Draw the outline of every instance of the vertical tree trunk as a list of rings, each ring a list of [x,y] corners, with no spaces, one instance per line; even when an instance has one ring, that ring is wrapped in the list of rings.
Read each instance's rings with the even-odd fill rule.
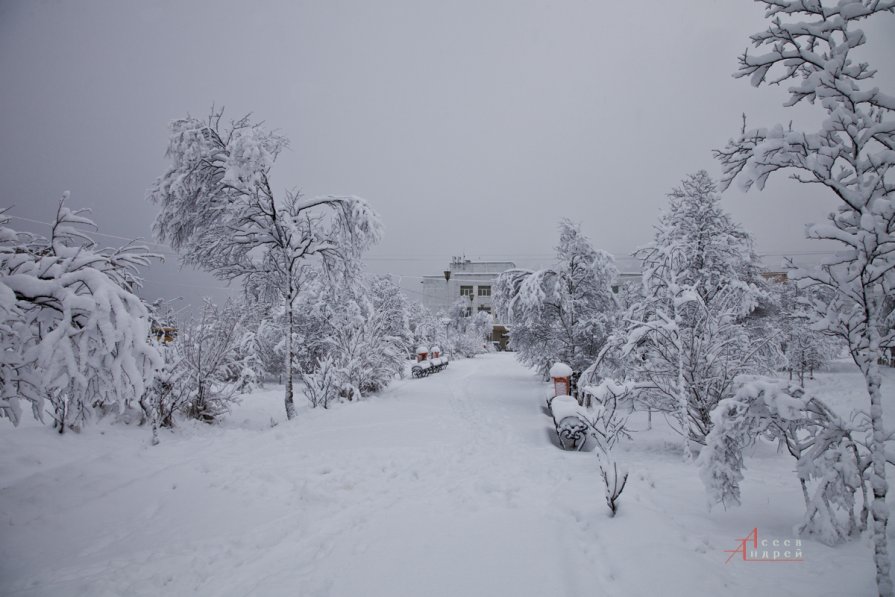
[[[677,396],[680,421],[683,437],[683,453],[685,461],[691,462],[693,459],[690,443],[689,406],[688,394],[684,378],[684,347],[681,338],[681,317],[676,302],[673,298],[673,311],[675,327],[675,346],[677,353]],[[674,282],[676,288],[676,276]]]
[[[290,276],[288,292],[286,298],[287,330],[285,357],[286,361],[285,366],[286,385],[285,390],[285,407],[288,421],[292,419],[296,416],[293,394],[293,331],[294,325],[293,302],[293,283]]]
[[[877,571],[877,582],[881,596],[892,597],[895,593],[891,578],[887,541],[888,508],[886,502],[888,486],[886,477],[885,440],[886,435],[883,426],[879,371],[877,363],[872,363],[871,368],[876,372],[867,381],[871,397],[871,420],[873,440],[871,444],[872,473],[871,484],[873,495],[871,510],[873,517],[874,543],[874,555]]]
[[[877,359],[879,351],[879,334],[874,317],[870,317],[868,323],[869,350],[858,355],[862,362],[858,363],[864,376],[870,398],[870,413],[872,433],[872,440],[870,444],[871,460],[871,487],[873,495],[871,510],[873,521],[874,558],[876,566],[876,578],[880,597],[893,597],[895,593],[891,577],[887,541],[888,508],[886,502],[887,490],[885,444],[886,436],[883,420],[882,397],[880,389],[881,377]]]
[[[64,397],[60,397],[60,399],[56,406],[56,414],[58,425],[58,433],[63,435],[65,430],[66,416],[66,403]]]

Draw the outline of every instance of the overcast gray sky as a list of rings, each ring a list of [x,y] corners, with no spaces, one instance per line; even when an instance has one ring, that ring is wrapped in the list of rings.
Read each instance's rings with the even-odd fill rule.
[[[600,2],[595,0],[541,1],[223,1],[0,0],[0,205],[15,205],[13,216],[48,221],[63,190],[72,190],[71,207],[90,207],[102,233],[148,239],[156,209],[144,200],[145,190],[164,169],[168,121],[184,115],[205,116],[214,102],[234,118],[250,112],[292,140],[273,172],[278,188],[300,188],[309,196],[328,192],[365,196],[385,220],[386,238],[369,256],[370,271],[401,274],[408,289],[418,288],[413,277],[442,271],[451,255],[512,259],[527,267],[545,265],[557,240],[556,223],[561,216],[580,221],[595,245],[622,256],[648,241],[666,192],[685,174],[700,169],[720,173],[710,154],[738,130],[743,111],[755,125],[796,120],[796,124],[816,122],[818,109],[782,109],[783,90],[756,89],[730,76],[750,34],[764,27],[761,7],[747,0]],[[803,224],[822,219],[834,204],[830,198],[780,179],[761,192],[727,191],[723,204],[755,236],[759,252],[774,254],[818,250],[815,242],[803,240]],[[222,285],[206,274],[180,271],[173,257],[147,272],[146,295],[185,295],[191,300]],[[879,86],[895,93],[895,17],[888,15],[866,29],[869,41],[866,57],[881,71]],[[38,230],[36,224],[18,219],[21,229]]]

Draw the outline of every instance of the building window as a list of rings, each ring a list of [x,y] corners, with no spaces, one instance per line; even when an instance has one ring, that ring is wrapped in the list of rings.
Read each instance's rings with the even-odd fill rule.
[[[491,312],[491,307],[486,305],[479,305],[478,310],[480,312],[486,312],[490,314]]]
[[[491,295],[491,287],[489,286],[478,286],[478,296],[481,297],[490,297]]]
[[[466,317],[470,317],[472,314],[472,308],[470,307],[466,307],[465,314]]]
[[[473,294],[473,286],[460,286],[460,296],[467,296],[471,297]]]

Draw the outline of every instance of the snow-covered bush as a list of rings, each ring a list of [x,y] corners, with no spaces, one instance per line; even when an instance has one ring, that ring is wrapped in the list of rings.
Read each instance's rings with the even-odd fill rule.
[[[455,358],[470,358],[487,351],[487,339],[490,339],[493,322],[492,315],[484,311],[477,312],[473,315],[469,315],[469,303],[464,299],[459,299],[444,313],[439,313],[435,320],[441,323],[435,338],[447,354]]]
[[[43,421],[44,405],[48,401],[54,427],[61,433],[68,429],[79,429],[95,412],[120,410],[135,405],[152,380],[153,372],[162,359],[149,341],[150,325],[146,307],[134,293],[139,286],[138,268],[148,265],[152,257],[143,246],[129,245],[119,249],[99,249],[83,229],[96,227],[80,210],[73,211],[66,207],[67,192],[61,200],[48,238],[17,232],[7,227],[8,217],[0,211],[0,378],[0,415],[19,423],[23,400],[29,403],[34,416]]]
[[[408,301],[407,308],[407,314],[408,328],[410,332],[410,346],[413,347],[428,343],[437,337],[442,338],[438,334],[443,331],[445,327],[434,314],[421,304],[417,302]],[[442,347],[448,349],[446,345]]]
[[[327,409],[330,402],[338,398],[340,387],[338,379],[340,372],[337,368],[332,358],[328,356],[319,362],[314,373],[301,373],[305,388],[305,394],[313,409],[319,406]]]
[[[269,378],[281,382],[285,370],[283,332],[284,324],[282,320],[282,313],[272,313],[258,321],[253,333],[252,339],[256,358],[260,364],[262,372]]]
[[[538,369],[545,376],[551,365],[558,361],[569,363],[575,370],[582,370],[592,363],[616,325],[617,303],[611,288],[618,274],[613,259],[607,252],[595,250],[578,225],[563,219],[560,223],[560,239],[556,251],[557,264],[552,267],[536,271],[517,269],[506,271],[498,277],[493,298],[496,310],[504,321],[510,324],[510,344],[521,362]]]
[[[736,391],[733,397],[721,401],[713,413],[714,426],[698,459],[701,477],[706,487],[711,503],[720,503],[726,507],[740,504],[740,484],[744,467],[743,450],[760,439],[779,442],[796,460],[796,471],[802,490],[807,513],[799,531],[826,543],[834,544],[855,536],[866,527],[868,508],[868,489],[862,477],[869,464],[865,448],[855,439],[866,432],[866,424],[845,422],[819,399],[806,395],[801,387],[776,379],[757,376],[743,376],[736,379]],[[853,421],[867,420],[865,416],[853,417]],[[858,491],[864,499],[857,501]]]
[[[181,385],[177,390],[188,397],[183,409],[187,416],[206,422],[213,422],[229,410],[229,405],[237,401],[239,393],[246,387],[245,376],[254,377],[254,372],[247,361],[252,357],[240,348],[241,324],[243,315],[240,308],[233,302],[228,300],[223,307],[219,307],[206,300],[198,318],[187,322],[179,332],[176,343],[183,371],[177,379]]]
[[[185,370],[176,345],[169,345],[159,342],[157,348],[162,358],[162,362],[156,370],[152,384],[148,387],[140,399],[139,404],[143,411],[144,421],[151,425],[153,437],[152,441],[154,445],[159,443],[158,428],[173,428],[175,414],[184,410],[189,403],[190,396],[183,378]]]
[[[328,276],[321,273],[304,290],[300,305],[303,315],[297,339],[301,349],[297,354],[302,357],[298,362],[303,375],[317,375],[325,362],[332,380],[330,387],[340,398],[351,400],[383,390],[395,377],[405,374],[404,365],[413,335],[408,326],[408,301],[392,278],[385,276],[364,276],[359,272],[352,272],[347,276]]]

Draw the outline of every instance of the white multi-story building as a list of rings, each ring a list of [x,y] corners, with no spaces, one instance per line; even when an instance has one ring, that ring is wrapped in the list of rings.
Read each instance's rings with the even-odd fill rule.
[[[454,257],[442,275],[423,276],[422,283],[423,305],[434,312],[445,311],[459,300],[468,301],[467,313],[471,315],[480,311],[484,311],[494,315],[492,303],[492,293],[498,276],[505,271],[517,267],[512,261],[486,261],[474,262],[466,258]],[[495,320],[492,339],[506,348],[506,328],[502,323]]]
[[[506,261],[496,262],[475,262],[454,256],[448,268],[442,275],[423,276],[422,281],[423,304],[433,312],[447,309],[461,299],[469,302],[468,310],[470,314],[480,311],[493,312],[491,298],[493,288],[499,275],[505,271],[516,267],[514,263]]]

